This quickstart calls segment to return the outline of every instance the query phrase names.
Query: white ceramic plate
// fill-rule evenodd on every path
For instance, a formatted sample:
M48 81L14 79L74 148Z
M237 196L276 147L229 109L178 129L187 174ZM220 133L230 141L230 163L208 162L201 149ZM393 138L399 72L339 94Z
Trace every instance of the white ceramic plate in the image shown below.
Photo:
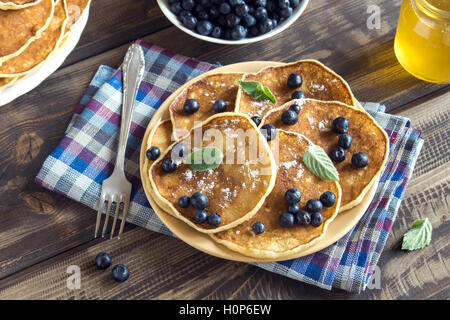
M70 54L77 44L86 25L89 14L89 7L84 10L83 14L73 27L73 28L60 48L53 52L48 60L37 70L29 74L18 80L11 85L0 91L0 106L4 105L27 93L35 88L60 67L69 54Z
M194 37L205 41L222 44L235 44L233 45L251 43L267 39L281 32L287 28L299 18L305 9L310 0L302 0L299 6L295 8L291 17L284 21L279 24L276 28L269 32L265 34L256 37L241 39L243 40L230 40L218 39L211 37L207 36L203 36L187 28L180 22L175 14L171 12L168 2L168 0L157 0L159 6L161 10L168 19L177 27L186 33Z

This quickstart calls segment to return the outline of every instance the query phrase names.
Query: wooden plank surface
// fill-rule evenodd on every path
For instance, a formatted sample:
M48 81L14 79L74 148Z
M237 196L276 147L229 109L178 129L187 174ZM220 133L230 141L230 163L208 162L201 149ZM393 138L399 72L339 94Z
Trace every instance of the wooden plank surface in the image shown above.
M381 8L382 29L367 30L367 4L356 1L312 1L302 17L288 30L269 40L254 44L238 46L224 46L203 42L186 35L169 23L156 6L155 0L95 0L91 9L90 19L79 44L60 69L35 90L2 108L0 125L0 185L0 298L202 298L206 299L227 298L243 299L252 298L295 299L308 298L431 298L448 297L450 281L448 274L448 201L449 151L448 142L450 99L448 87L426 83L409 76L397 62L393 50L393 40L400 1L382 0L372 1ZM33 180L45 158L59 142L76 106L99 64L118 66L128 45L138 37L185 55L214 63L226 64L248 60L292 61L302 58L316 58L333 68L347 80L358 98L363 101L383 101L389 109L413 119L413 125L424 131L425 145L386 249L381 258L382 281L387 285L381 290L370 290L359 296L334 291L329 292L276 275L246 264L226 261L203 254L177 240L129 225L124 239L119 242L91 240L96 215L90 209L35 185ZM429 216L435 229L433 245L417 253L405 253L398 250L399 240L417 216ZM101 250L112 252L114 257L131 267L133 275L124 285L114 284L105 273L94 272L91 259ZM82 266L83 283L81 291L68 291L65 285L66 269L71 263Z

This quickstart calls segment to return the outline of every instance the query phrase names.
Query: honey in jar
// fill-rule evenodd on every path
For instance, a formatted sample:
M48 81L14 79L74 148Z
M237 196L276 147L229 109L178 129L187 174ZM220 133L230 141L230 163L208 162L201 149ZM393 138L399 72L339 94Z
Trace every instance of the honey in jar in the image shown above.
M438 83L450 83L450 0L403 0L400 13L394 47L396 56L401 65L410 73L416 77L426 81Z

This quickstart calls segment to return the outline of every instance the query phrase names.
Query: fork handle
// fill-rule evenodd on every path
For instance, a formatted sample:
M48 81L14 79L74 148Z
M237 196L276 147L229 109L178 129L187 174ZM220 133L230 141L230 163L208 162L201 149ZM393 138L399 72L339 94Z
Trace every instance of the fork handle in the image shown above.
M125 153L133 110L139 85L143 78L144 74L145 61L143 52L141 48L138 44L132 44L127 51L122 65L123 87L123 99L121 121L119 142L117 155L114 172L118 168L123 174L124 170Z

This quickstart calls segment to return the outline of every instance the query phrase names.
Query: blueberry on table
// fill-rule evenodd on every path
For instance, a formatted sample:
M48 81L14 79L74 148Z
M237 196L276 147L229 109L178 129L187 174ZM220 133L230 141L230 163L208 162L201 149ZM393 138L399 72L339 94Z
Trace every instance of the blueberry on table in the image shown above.
M192 195L191 200L190 202L193 207L198 210L202 210L209 206L209 200L207 196L199 192L197 192Z
M195 6L195 1L193 0L182 0L181 3L182 7L186 10L188 11L192 10Z
M292 88L299 88L302 84L302 78L300 74L296 73L291 73L288 78L287 83L288 86Z
M320 197L320 202L326 207L332 207L336 202L336 197L334 193L330 191L325 191Z
M306 204L306 209L307 211L312 213L315 212L319 212L323 209L323 205L321 201L317 199L310 199Z
M287 125L293 125L298 122L298 114L294 111L289 109L282 112L281 118L282 122Z
M212 29L211 34L211 36L215 38L220 38L222 35L222 28L220 26L216 26Z
M197 100L193 99L186 99L185 104L184 102L183 108L184 112L188 114L192 114L198 111L199 109L199 104Z
M198 21L196 17L195 17L191 14L189 15L187 15L182 21L185 27L189 29L194 30L196 26Z
M265 226L263 222L257 221L259 222L254 223L252 227L253 231L257 234L260 234L264 232L265 230Z
M255 17L254 16L250 14L247 14L243 16L241 20L243 26L249 28L255 25L256 25L257 21Z
M112 270L112 276L114 279L115 280L119 282L123 282L129 278L130 274L128 267L122 264L117 264Z
M291 110L295 112L297 114L299 114L300 110L301 112L301 107L297 104L292 104L291 106L290 104L289 110Z
M200 35L207 36L210 34L213 28L213 26L211 22L206 20L202 20L197 23L196 30Z
M259 126L262 120L261 119L259 116L254 116L250 119L257 125L255 126Z
M159 158L160 154L161 154L160 150L157 146L153 146L146 151L146 156L148 159L149 160L153 161Z
M286 212L282 214L281 214L278 221L280 226L286 228L293 227L294 225L294 216L292 213Z
M289 7L290 5L290 1L288 0L278 0L278 6L280 9Z
M220 215L219 215L215 212L214 212L210 214L207 219L208 219L208 224L212 226L216 227L220 225L222 221Z
M266 18L262 20L258 25L260 33L263 34L270 32L274 27L273 22L273 20L268 18Z
M177 167L177 165L175 161L171 158L164 158L162 162L162 170L167 173L171 173L175 171Z
M299 205L297 204L290 204L288 207L287 211L290 213L294 214L294 215L300 212L301 211Z
M367 166L369 162L369 159L367 154L360 152L357 153L352 156L352 157L351 161L354 166L358 168L363 168Z
M345 160L346 154L346 150L339 146L335 146L331 151L329 155L332 161L339 163Z
M267 18L268 17L268 13L266 9L267 8L262 7L258 7L255 9L254 16L259 20L263 20Z
M227 107L227 103L224 100L220 99L214 102L213 108L214 112L218 113L225 112Z
M231 36L233 40L240 40L246 37L247 33L248 33L248 29L242 26L242 25L238 25L234 27L233 28L231 31Z
M288 190L287 190L285 194L285 198L288 203L293 204L299 203L301 199L301 195L302 195L300 190L296 188L292 188Z
M227 27L231 28L239 24L241 19L235 14L231 13L226 16L226 23Z
M186 196L183 196L178 199L178 205L182 208L188 208L190 205L190 197Z
M231 11L231 7L228 3L224 2L220 4L219 9L220 13L224 15L226 15L230 13Z
M339 117L335 119L334 119L332 124L332 128L334 132L341 134L347 133L349 129L349 121L344 117Z
M310 214L306 211L302 210L301 211L294 215L295 224L300 225L309 225L311 222L311 218Z
M352 143L352 137L348 134L341 134L343 135L339 136L338 143L338 145L344 149L349 149L351 147Z
M206 211L202 210L198 210L194 217L195 222L196 222L200 224L205 222L208 218L208 213Z
M180 142L181 143L177 143L172 149L172 154L174 158L184 158L188 153L188 149L186 145Z
M236 15L237 15L241 17L245 16L249 11L249 6L245 3L241 4L240 4L235 7L235 11Z
M319 212L313 212L311 215L311 222L310 224L315 227L319 227L323 222L323 217L321 213Z
M271 124L266 124L262 126L261 129L262 134L266 137L267 141L270 141L276 138L277 130L275 126Z
M99 252L95 259L95 264L97 268L103 270L107 268L111 265L112 261L111 257L106 253L104 252Z

